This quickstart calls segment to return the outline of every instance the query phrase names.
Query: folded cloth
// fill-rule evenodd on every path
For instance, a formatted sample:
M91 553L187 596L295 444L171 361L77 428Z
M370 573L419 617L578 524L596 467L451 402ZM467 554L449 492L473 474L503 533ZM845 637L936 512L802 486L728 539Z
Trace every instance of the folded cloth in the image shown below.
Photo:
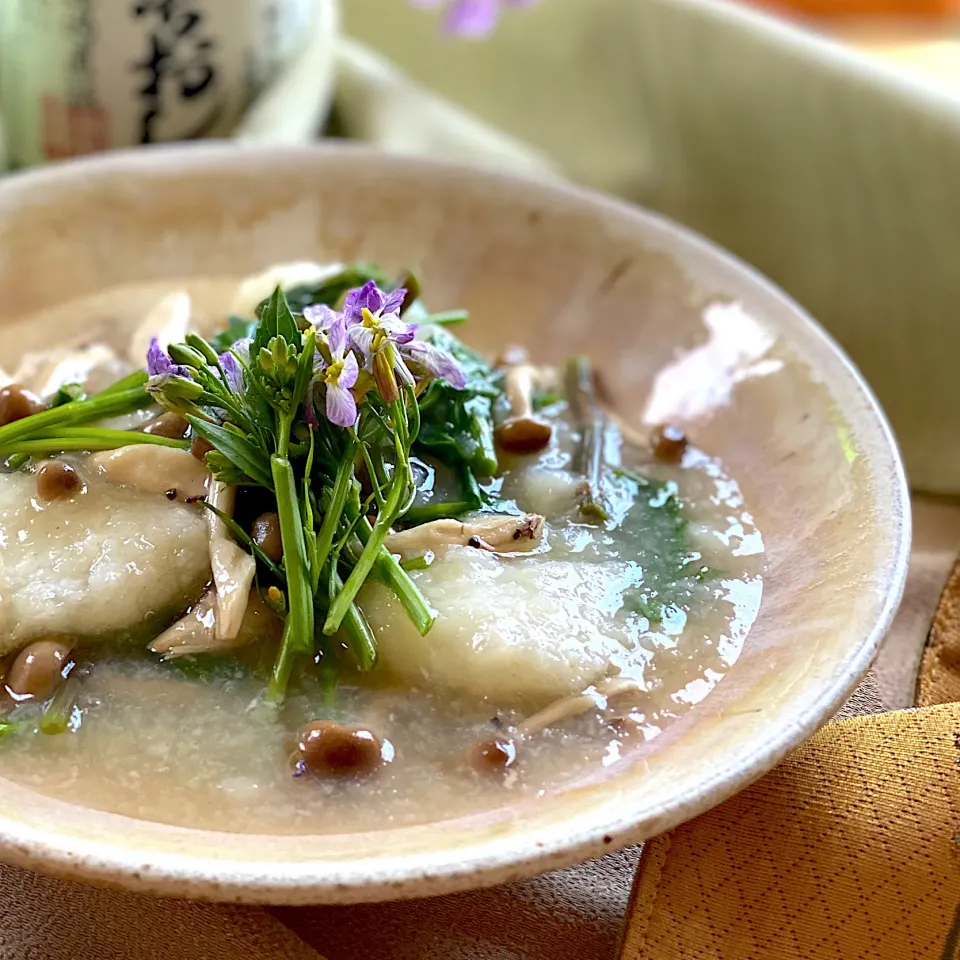
M755 785L709 813L647 844L639 867L623 942L622 960L938 960L960 959L960 702L940 702L960 696L960 562L945 588L921 671L918 703L924 707L833 722Z

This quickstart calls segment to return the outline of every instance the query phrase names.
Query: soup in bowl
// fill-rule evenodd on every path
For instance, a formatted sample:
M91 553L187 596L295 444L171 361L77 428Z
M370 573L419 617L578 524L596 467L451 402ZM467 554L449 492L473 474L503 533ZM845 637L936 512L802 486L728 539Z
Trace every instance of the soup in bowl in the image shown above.
M209 148L118 156L19 177L0 188L0 227L12 255L0 270L5 297L0 414L0 602L3 687L0 770L10 801L0 820L0 842L13 861L168 893L278 902L341 901L439 892L524 875L648 836L706 808L765 770L835 708L869 663L902 590L909 525L902 470L884 420L850 364L800 310L746 268L667 222L585 193L360 151L243 151Z

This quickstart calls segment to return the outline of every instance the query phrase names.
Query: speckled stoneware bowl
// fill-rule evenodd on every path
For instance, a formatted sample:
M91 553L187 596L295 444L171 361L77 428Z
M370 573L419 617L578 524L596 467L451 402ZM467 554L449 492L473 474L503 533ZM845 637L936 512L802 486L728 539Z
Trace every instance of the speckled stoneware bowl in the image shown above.
M243 275L275 261L308 258L373 259L394 270L409 264L423 275L436 309L465 304L473 313L469 337L482 348L520 339L544 362L585 350L605 369L619 409L635 424L666 419L680 422L737 477L768 548L762 608L740 660L706 700L625 763L549 795L514 802L467 819L336 836L242 836L170 827L82 809L0 781L0 854L18 865L170 895L274 903L346 902L433 894L507 881L594 856L666 830L718 803L766 771L833 713L869 666L901 596L908 554L909 509L904 476L890 429L854 368L804 312L749 268L667 221L587 192L353 149L266 150L207 146L116 155L11 178L0 186L0 363L51 333L16 325L19 317L112 285L202 275Z

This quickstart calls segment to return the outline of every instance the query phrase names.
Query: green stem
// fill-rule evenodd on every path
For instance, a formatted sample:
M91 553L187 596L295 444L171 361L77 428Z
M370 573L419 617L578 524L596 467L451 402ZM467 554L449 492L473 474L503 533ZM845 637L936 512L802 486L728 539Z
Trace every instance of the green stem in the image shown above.
M282 701L288 686L293 664L294 652L294 642L291 638L293 628L289 612L285 622L278 654L274 664L267 692L267 697L270 702L275 703Z
M95 396L101 398L106 396L129 390L135 387L141 387L145 385L149 378L147 373L143 370L137 370L120 379Z
M469 417L467 428L471 436L477 444L477 449L471 460L471 467L476 475L482 477L490 477L496 474L499 467L494 438L493 424L491 416L472 412Z
M416 585L401 566L398 560L382 546L376 558L375 570L377 577L396 595L408 616L420 635L426 635L434 624L436 615ZM373 531L367 519L360 516L359 500L348 502L346 514L352 520L360 519L356 529L357 537L365 546L369 543Z
M565 373L565 391L570 410L580 430L580 437L573 459L573 471L583 474L587 482L587 489L580 506L581 511L590 521L604 522L610 517L604 502L603 482L605 415L596 395L594 371L589 360L582 357L573 357L568 361Z
M426 314L417 317L417 324L422 325L450 326L465 323L468 319L469 315L466 310L453 310Z
M382 509L385 501L384 500L378 475L369 451L368 443L361 443L360 448L371 486L372 491L378 505L378 509Z
M337 595L330 608L322 631L327 635L331 635L339 629L344 617L373 567L402 502L406 495L407 468L398 463L391 482L384 509L380 511L364 550L350 574L343 588Z
M414 506L403 515L402 519L404 523L414 526L441 519L456 518L468 513L471 509L475 509L472 503L462 500L448 502L432 502L418 506Z
M68 403L33 415L0 427L0 446L6 446L16 440L24 439L56 428L78 424L108 416L123 414L150 404L153 398L141 387L135 387Z
M286 458L288 454L290 436L293 418L290 414L279 417L279 427L277 447L277 455L281 458Z
M72 451L107 451L134 444L143 444L185 449L189 448L189 442L131 431L78 431L74 433L68 428L63 428L53 436L12 442L0 445L0 456L20 453L35 456L42 456L50 453Z
M148 435L143 437L131 431L124 439L87 435L50 437L3 444L0 448L0 457L15 453L22 453L33 457L76 450L80 450L91 453L101 450L114 450L134 444L143 444L156 447L174 447L185 451L191 444L178 440L172 440L167 437L152 437ZM127 433L119 429L116 433Z
M354 472L354 461L358 441L352 436L348 441L337 471L330 502L317 538L316 559L318 569L322 570L325 566L332 550L334 537L339 527L348 496L353 486Z
M58 735L64 733L68 729L70 718L77 700L82 676L86 668L82 671L79 666L75 666L68 676L64 681L45 710L39 722L39 729L41 733L48 735Z
M352 603L348 608L341 627L341 632L358 665L362 671L370 671L376 663L377 653L376 639L366 618L356 603ZM344 585L338 573L334 570L332 578L332 585L337 595L342 590Z
M280 582L285 583L286 576L284 570L272 561L252 539L246 531L232 518L205 500L200 500L200 505L214 514L223 522L237 540L261 562Z
M291 463L281 455L273 455L271 459L271 470L279 514L289 606L279 653L268 690L268 698L275 702L282 699L288 681L294 652L311 653L314 631L313 597L309 582L309 570L304 533L298 502L294 472ZM281 427L281 443L284 435ZM289 421L286 433L289 436Z

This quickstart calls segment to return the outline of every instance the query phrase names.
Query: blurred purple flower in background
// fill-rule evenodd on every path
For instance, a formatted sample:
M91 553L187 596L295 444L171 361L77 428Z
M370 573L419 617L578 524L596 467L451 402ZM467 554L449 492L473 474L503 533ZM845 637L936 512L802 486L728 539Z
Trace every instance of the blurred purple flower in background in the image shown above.
M530 6L538 0L410 0L414 5L424 8L435 8L442 5L446 10L445 27L450 33L464 37L475 38L487 36L497 25L502 7L507 6Z

